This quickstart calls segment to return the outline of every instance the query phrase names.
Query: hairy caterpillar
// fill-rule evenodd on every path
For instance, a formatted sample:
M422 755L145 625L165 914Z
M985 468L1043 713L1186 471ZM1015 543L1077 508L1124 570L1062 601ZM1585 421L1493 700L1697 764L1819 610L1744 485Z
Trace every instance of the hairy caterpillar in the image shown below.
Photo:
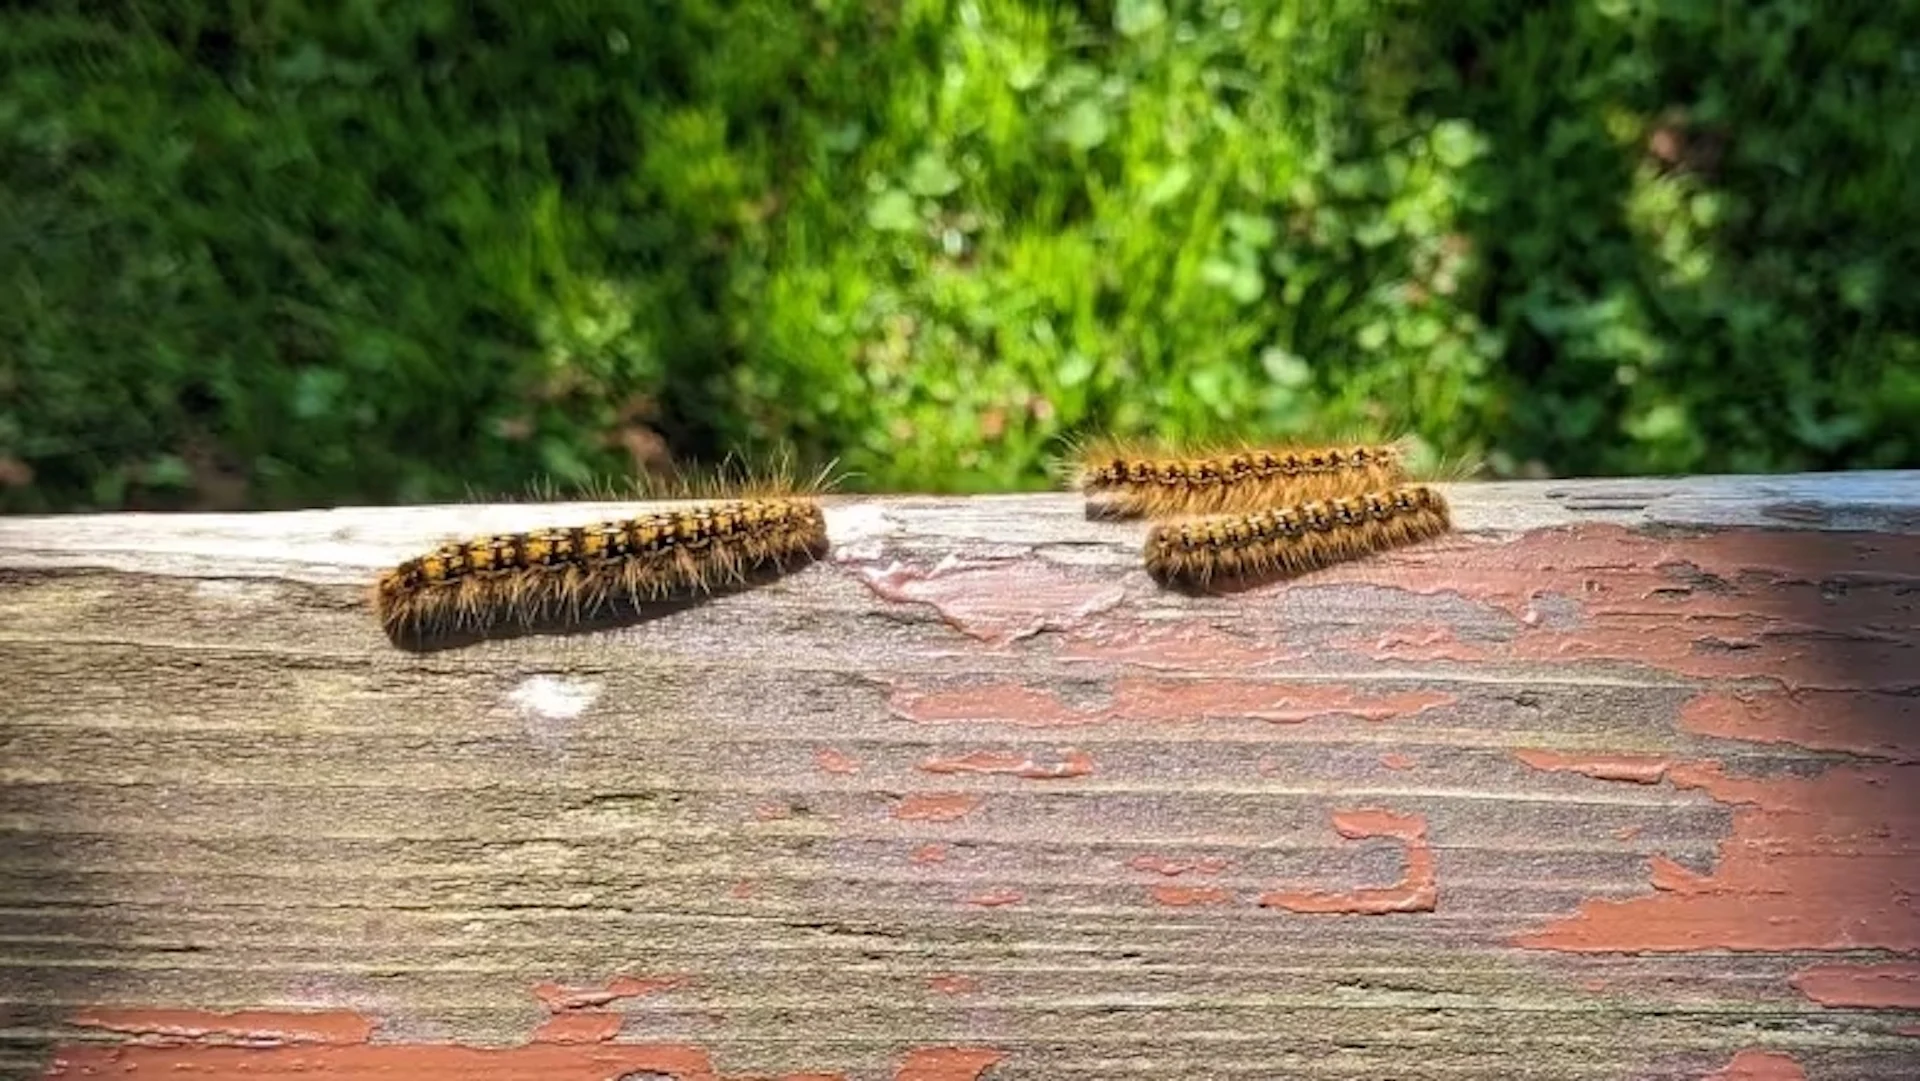
M1162 582L1204 587L1215 581L1243 581L1292 576L1441 535L1451 530L1451 512L1444 498L1432 487L1417 485L1364 492L1360 494L1288 504L1246 514L1192 518L1158 525L1149 534L1143 554L1148 571Z
M466 502L492 504L508 503L704 501L798 497L831 493L846 474L837 470L837 462L831 462L810 476L797 476L792 458L783 453L759 468L750 467L744 460L731 456L714 468L674 467L668 470L613 477L593 476L565 485L549 477L538 477L516 492L484 492L468 487Z
M1250 446L1197 450L1191 453L1100 439L1079 450L1072 482L1104 516L1161 518L1251 511L1280 504L1335 497L1390 488L1407 479L1407 448L1399 443L1354 443L1319 446Z
M752 573L816 559L827 551L826 522L819 504L808 497L723 500L582 526L550 528L450 542L381 574L373 588L372 606L388 633L481 630L503 622L529 625L551 619L575 620L613 602L632 604L746 581Z

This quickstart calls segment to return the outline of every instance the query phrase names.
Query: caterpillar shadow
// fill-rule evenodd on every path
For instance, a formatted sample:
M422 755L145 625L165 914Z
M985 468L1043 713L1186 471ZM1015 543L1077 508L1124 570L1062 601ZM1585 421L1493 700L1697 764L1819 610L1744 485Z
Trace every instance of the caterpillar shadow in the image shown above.
M1296 583L1311 577L1312 572L1293 571L1289 572L1274 571L1242 574L1203 580L1164 574L1151 574L1155 582L1164 591L1191 598L1231 597L1254 592L1277 585Z
M708 586L683 589L643 599L615 595L576 606L558 606L532 616L473 617L386 628L387 637L395 647L409 652L424 654L469 647L482 642L591 634L641 625L687 612L720 598L763 588L804 569L807 564L770 564L742 572L738 577Z

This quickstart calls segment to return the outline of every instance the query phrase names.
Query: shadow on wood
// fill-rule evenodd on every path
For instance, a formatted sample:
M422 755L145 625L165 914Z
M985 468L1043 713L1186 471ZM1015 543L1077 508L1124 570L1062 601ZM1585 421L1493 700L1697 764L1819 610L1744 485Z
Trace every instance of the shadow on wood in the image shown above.
M806 564L770 565L749 569L737 579L697 591L684 591L645 600L611 596L570 611L552 611L524 620L504 620L483 625L414 628L396 627L386 629L388 640L396 647L413 653L431 653L472 646L485 641L507 641L529 637L574 636L639 625L694 610L714 599L762 588L802 568Z

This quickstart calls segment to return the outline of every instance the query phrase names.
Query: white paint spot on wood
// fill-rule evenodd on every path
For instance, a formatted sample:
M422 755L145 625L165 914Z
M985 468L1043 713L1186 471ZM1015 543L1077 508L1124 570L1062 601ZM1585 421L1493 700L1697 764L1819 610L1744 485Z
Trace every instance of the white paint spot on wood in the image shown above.
M547 750L558 750L565 741L567 726L585 712L600 695L602 688L598 682L573 680L547 675L536 675L524 681L510 693L509 700L524 718L527 732L534 742Z
M597 682L570 680L547 675L536 675L522 682L509 696L513 704L522 711L544 720L557 721L570 721L575 719L595 701L602 690Z
M873 502L826 509L828 537L832 548L832 557L835 562L851 562L876 560L883 554L885 538L900 531L901 526Z

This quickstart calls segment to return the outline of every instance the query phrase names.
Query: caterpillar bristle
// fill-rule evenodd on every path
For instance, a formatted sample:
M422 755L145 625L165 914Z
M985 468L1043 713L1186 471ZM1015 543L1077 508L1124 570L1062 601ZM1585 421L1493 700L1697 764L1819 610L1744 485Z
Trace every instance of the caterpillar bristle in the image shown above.
M784 571L824 555L829 545L821 506L809 498L732 499L576 527L551 528L450 542L381 574L372 590L374 613L390 634L483 630L504 623L528 626L553 620L574 621L619 601L633 605L674 596L704 594L766 570Z
M836 460L810 472L802 469L791 455L783 452L756 463L731 455L715 466L686 465L623 476L597 475L564 484L546 476L531 480L517 493L479 493L469 486L465 502L478 503L651 502L698 500L808 498L832 494L850 474L840 471Z
M1407 480L1408 445L1403 442L1348 443L1319 446L1275 445L1234 445L1184 449L1101 438L1079 448L1073 485L1087 496L1093 508L1104 516L1166 518L1254 511L1260 508L1390 488Z
M1325 567L1441 536L1452 529L1450 507L1437 490L1421 484L1370 491L1355 495L1293 503L1245 514L1200 517L1157 525L1150 533L1143 553L1148 572L1163 583L1204 588L1214 583L1244 583L1294 577Z

